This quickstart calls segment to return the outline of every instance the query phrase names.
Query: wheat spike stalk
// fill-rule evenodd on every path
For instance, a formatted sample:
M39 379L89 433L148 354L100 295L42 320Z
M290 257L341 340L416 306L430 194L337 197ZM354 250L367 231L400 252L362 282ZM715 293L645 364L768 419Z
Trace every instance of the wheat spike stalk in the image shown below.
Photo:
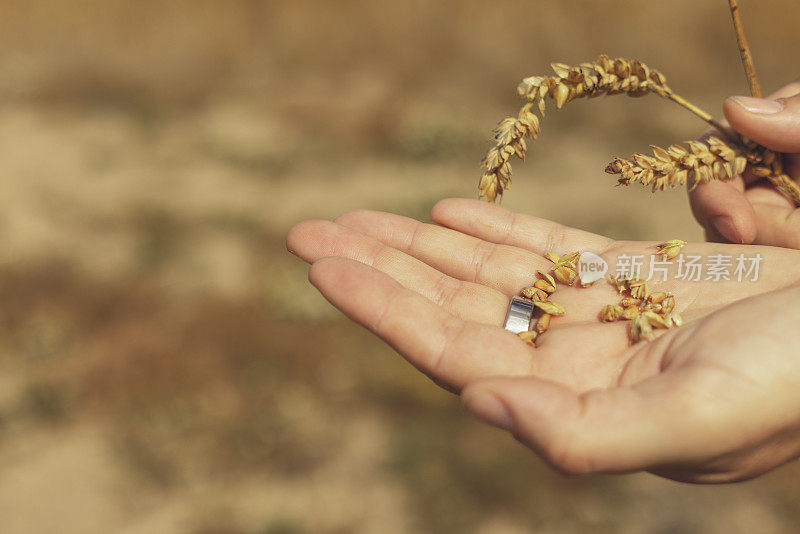
M716 121L711 115L676 93L669 87L663 74L640 61L620 58L612 59L602 54L595 62L582 64L576 67L558 63L551 65L556 76L535 76L527 78L519 85L518 92L527 102L515 117L509 117L500 122L494 132L495 145L481 163L484 170L479 183L479 197L494 202L511 186L512 166L510 160L514 155L524 160L529 147L526 138L537 139L541 132L541 120L536 111L544 118L547 99L552 100L557 110L575 99L620 94L636 97L654 94L678 104L711 125L722 137L710 137L704 143L693 141L688 143L688 149L676 144L666 149L653 147L653 157L637 153L630 159L616 158L606 167L606 172L620 175L618 183L624 185L638 182L656 191L689 183L694 187L701 183L716 180L726 181L743 172L748 163L756 175L766 179L800 207L800 187L783 171L781 155L755 143ZM736 0L728 0L742 61L753 96L761 97L761 91L739 13Z
M645 187L650 186L655 191L690 183L692 189L700 184L714 180L727 181L742 173L749 163L755 175L769 180L779 190L800 206L800 189L792 179L784 173L780 155L744 138L739 145L727 142L717 137L711 136L703 142L695 141L687 141L688 149L679 145L672 145L667 150L653 145L653 156L634 154L631 159L615 158L606 168L606 173L619 175L618 182L621 186L637 182Z
M653 191L684 185L688 182L695 186L701 183L710 181L714 178L728 180L744 171L749 159L739 150L733 148L717 137L710 137L703 143L696 141L688 141L688 149L678 144L665 149L652 145L653 155L635 154L631 159L615 158L606 168L607 173L619 175L618 184L627 185L637 182L646 187L651 186Z
M509 117L500 122L494 133L496 144L489 152L483 162L484 172L479 185L480 196L492 201L499 197L510 186L512 170L510 160L514 155L523 160L528 150L526 138L536 140L541 132L541 121L536 111L544 117L547 99L552 100L558 110L567 103L579 98L590 98L606 95L624 94L633 97L655 94L678 104L690 111L727 136L737 138L736 133L714 120L712 116L676 93L667 85L665 76L656 69L652 69L640 61L620 58L613 59L603 54L595 62L582 64L576 67L556 63L552 65L555 76L536 76L527 78L518 86L518 94L528 101L522 108L516 117Z

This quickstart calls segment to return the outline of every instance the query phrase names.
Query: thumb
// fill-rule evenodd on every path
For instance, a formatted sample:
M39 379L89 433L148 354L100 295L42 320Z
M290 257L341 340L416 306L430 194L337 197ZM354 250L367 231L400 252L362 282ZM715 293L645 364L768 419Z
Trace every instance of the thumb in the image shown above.
M727 120L735 130L762 145L772 150L786 153L800 153L800 82L796 82L782 89L770 98L755 98L744 96L736 96L727 99L722 107Z
M667 402L663 388L652 381L635 386L590 391L579 395L563 385L536 378L492 378L471 383L462 393L462 402L467 411L488 423L507 430L556 468L568 474L583 474L603 472L624 472L647 469L680 462L697 451L687 449L687 436L699 430L685 428L688 424L694 427L697 421L688 423L681 402Z

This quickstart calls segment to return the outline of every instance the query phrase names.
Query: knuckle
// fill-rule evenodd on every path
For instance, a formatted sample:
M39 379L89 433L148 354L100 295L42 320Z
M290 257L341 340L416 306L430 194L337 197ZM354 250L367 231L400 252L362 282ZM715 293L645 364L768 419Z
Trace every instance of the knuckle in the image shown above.
M325 221L311 219L300 222L291 227L286 236L286 244L288 249L292 250L309 237L312 237L325 229L324 225Z
M358 220L366 214L369 210L361 209L356 209L345 212L334 219L334 222L340 224L347 225L348 223L352 223Z
M516 233L520 223L520 217L519 213L515 212L508 212L507 223L506 222L505 234L502 240L503 242L507 242L511 240Z
M563 226L556 226L547 233L545 240L545 251L554 251L559 254L564 253L564 244L566 240L567 228Z
M496 245L493 243L483 241L479 241L475 246L473 253L473 258L472 262L474 266L474 281L479 281L481 280L486 267L489 263L496 249Z
M442 275L434 284L432 291L431 300L438 305L442 307L447 307L452 301L460 289L460 283L457 281L446 276Z

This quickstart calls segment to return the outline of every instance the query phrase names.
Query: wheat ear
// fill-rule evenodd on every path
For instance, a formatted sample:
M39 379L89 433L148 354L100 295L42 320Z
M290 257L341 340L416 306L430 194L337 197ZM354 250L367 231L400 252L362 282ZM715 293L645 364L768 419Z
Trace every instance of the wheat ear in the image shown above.
M612 59L602 54L597 61L574 67L558 63L552 65L555 76L536 76L527 78L518 86L518 94L528 100L516 117L509 117L500 122L494 133L496 144L482 161L484 171L479 184L479 196L494 202L510 186L512 169L510 159L515 155L523 160L528 150L526 136L536 140L541 132L540 119L535 110L544 117L547 99L551 99L559 110L567 103L578 98L589 98L605 95L625 94L632 97L639 97L652 93L675 102L693 113L731 139L739 139L733 131L714 120L712 116L671 90L663 74L639 61L620 58Z
M653 145L653 156L634 154L631 159L615 158L606 168L606 173L619 175L618 184L627 185L637 182L646 187L651 185L653 192L690 183L693 190L699 184L715 180L726 181L743 172L748 164L756 176L767 179L780 191L792 200L796 205L800 207L800 187L784 172L781 155L743 137L736 143L712 136L703 142L695 141L688 141L688 149L678 145L671 145L667 150Z
M684 185L688 182L694 186L715 179L728 180L743 172L748 162L747 158L739 148L728 144L717 137L710 137L704 142L688 141L688 148L678 145L672 145L667 150L653 145L653 156L635 153L631 159L615 158L606 168L606 173L619 175L618 183L625 186L638 181L644 186L651 186L653 191Z

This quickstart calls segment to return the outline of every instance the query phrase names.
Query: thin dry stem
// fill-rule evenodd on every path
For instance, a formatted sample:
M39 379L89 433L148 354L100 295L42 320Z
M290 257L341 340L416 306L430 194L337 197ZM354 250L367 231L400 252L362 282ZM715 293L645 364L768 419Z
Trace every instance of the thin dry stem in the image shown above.
M731 140L735 141L739 139L738 134L730 128L720 123L714 119L712 115L667 88L660 96L662 96L680 105L700 118Z
M800 188L792 178L785 174L772 174L772 173L766 176L772 184L779 190L789 197L793 201L795 205L800 207Z
M736 35L741 59L750 88L751 95L758 98L762 98L763 94L755 69L752 57L746 37L738 7L736 0L728 0L729 5Z
M783 164L781 155L764 148L757 144L753 143L762 154L761 161L754 165L752 169L755 175L767 179L780 191L790 198L796 205L800 207L800 186L784 172Z

